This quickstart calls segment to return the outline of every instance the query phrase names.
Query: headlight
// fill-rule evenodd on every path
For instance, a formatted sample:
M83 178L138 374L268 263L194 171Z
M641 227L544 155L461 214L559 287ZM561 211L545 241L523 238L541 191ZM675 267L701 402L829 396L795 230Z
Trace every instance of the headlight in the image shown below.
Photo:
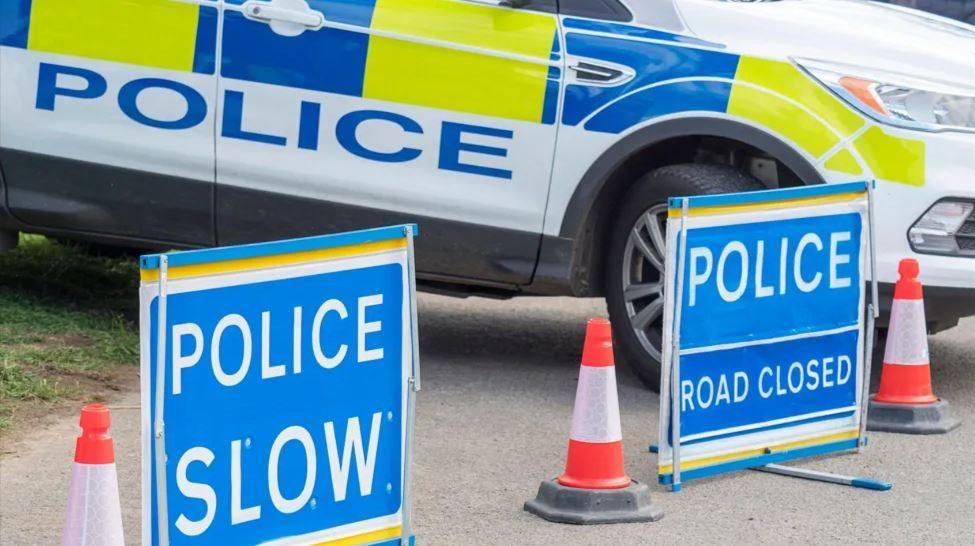
M911 246L915 252L968 256L975 256L975 203L955 200L943 200L931 207L910 229L908 235Z
M797 60L798 64L823 84L864 113L879 121L898 126L916 129L975 131L975 88L920 80L909 76L810 60Z

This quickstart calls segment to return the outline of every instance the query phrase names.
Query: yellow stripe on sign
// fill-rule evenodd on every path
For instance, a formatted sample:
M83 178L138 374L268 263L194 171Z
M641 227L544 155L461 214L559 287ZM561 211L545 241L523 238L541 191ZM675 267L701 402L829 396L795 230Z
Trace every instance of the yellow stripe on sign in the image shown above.
M832 195L774 201L759 203L689 208L688 216L705 216L767 210L775 210L805 206L810 206L852 201L862 197L867 192L863 191L856 191ZM682 208L669 208L668 213L668 218L680 218Z
M855 140L854 146L870 166L876 178L884 180L916 186L923 186L925 179L925 142L921 140L908 139L888 135L882 128L875 126L867 130Z
M537 122L541 121L548 70L548 61L555 35L556 23L554 16L526 11L498 8L451 0L377 0L370 28L425 40L434 40L444 44L431 44L374 35L370 38L363 93L366 98L370 98L503 118ZM451 44L482 49L484 53L454 49ZM515 59L512 55L529 59Z
M316 261L377 253L406 247L405 239L390 240L280 255L266 256L184 266L170 267L168 271L168 279L175 279L233 273L283 266L294 265ZM141 282L154 282L159 280L159 269L141 269L140 274Z
M798 441L785 442L768 446L738 451L710 457L706 457L692 460L681 460L681 470L687 470L714 465L767 454L769 451L776 452L802 448L856 438L860 435L858 428L845 431ZM658 466L658 475L668 475L673 473L672 463Z
M388 528L334 540L315 543L315 546L348 546L364 544L369 544L384 540L387 540L400 537L402 533L401 526L396 526Z
M27 49L144 66L185 71L192 71L199 11L198 5L168 0L33 0Z
M839 150L835 153L825 162L824 167L829 170L854 175L858 175L862 174L862 170L856 159L850 151L844 148Z

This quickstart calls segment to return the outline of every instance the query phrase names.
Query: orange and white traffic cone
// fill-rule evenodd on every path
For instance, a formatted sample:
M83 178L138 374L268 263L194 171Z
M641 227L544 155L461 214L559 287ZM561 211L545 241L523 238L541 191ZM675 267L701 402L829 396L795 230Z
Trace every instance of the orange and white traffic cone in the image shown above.
M900 277L895 285L879 391L871 397L867 417L867 430L919 434L946 433L961 424L950 415L948 402L934 395L932 387L922 284L918 279L919 265L915 259L902 259L898 268Z
M62 546L112 546L124 544L120 504L114 455L113 441L108 432L111 423L109 409L101 404L89 404L81 410L80 425L83 433L77 438L75 455L69 491L66 521L62 539Z
M588 321L573 415L565 472L556 479L541 482L536 498L525 503L525 510L550 521L581 524L657 521L663 516L663 511L651 503L649 488L627 476L624 469L622 438L610 322L605 319L592 319Z

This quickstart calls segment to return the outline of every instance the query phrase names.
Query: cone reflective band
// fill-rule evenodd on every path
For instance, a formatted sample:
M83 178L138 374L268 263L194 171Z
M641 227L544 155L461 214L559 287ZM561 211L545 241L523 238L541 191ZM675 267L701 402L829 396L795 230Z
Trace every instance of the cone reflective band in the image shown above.
M585 443L603 443L620 442L622 438L616 383L615 366L593 367L581 365L572 422L570 440Z
M76 442L75 456L69 489L65 528L62 537L62 546L83 546L120 545L124 544L120 504L112 438L108 433L111 418L108 409L102 404L91 404L82 409L80 421L82 432Z
M622 439L610 323L604 319L592 319L587 323L586 342L584 348L574 408L565 473L558 477L558 483L568 487L595 489L624 488L631 484L631 480L625 473L623 462Z
M903 259L899 266L900 279L896 282L884 359L880 388L874 399L878 402L901 404L929 404L938 401L932 390L922 285L918 279L919 265L915 259Z

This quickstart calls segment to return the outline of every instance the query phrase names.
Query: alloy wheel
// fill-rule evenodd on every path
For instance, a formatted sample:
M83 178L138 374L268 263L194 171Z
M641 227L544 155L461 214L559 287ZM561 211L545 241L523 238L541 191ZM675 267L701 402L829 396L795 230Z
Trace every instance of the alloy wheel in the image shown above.
M666 203L652 206L638 217L630 231L623 254L622 281L623 299L630 327L645 351L659 363L661 356L664 299L666 222L668 209Z

